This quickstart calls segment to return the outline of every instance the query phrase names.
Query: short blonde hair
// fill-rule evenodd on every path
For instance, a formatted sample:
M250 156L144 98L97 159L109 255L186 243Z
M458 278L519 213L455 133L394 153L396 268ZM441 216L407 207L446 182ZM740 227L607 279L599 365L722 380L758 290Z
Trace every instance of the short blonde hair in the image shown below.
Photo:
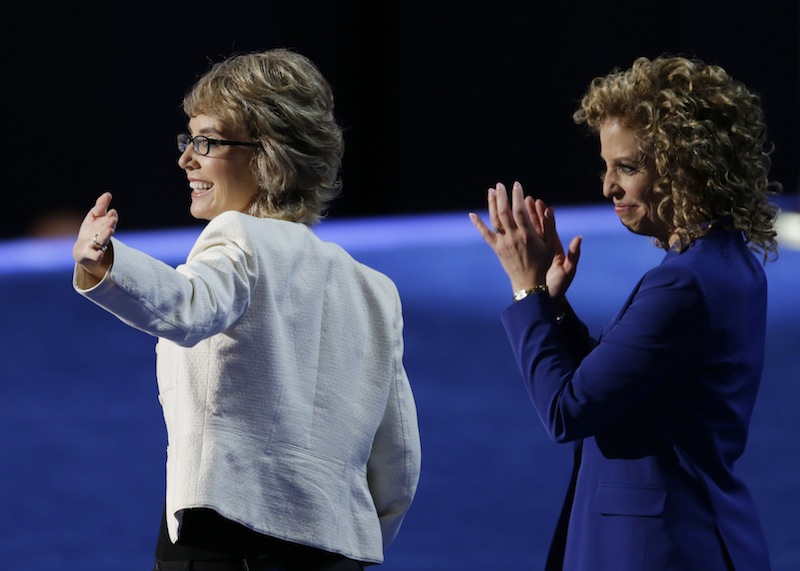
M260 190L248 212L254 216L275 218L313 225L321 219L329 205L341 192L340 172L344 148L343 133L333 114L334 100L331 87L314 64L306 57L286 49L273 49L267 51L234 56L216 64L194 85L184 98L183 108L187 116L208 115L220 120L226 127L242 130L262 147L254 154L251 165Z
M679 237L684 246L705 233L708 224L717 221L742 231L752 250L762 253L764 261L777 252L774 223L778 208L768 200L770 196L780 191L780 185L767 179L771 164L765 124L759 98L721 68L695 59L663 56L655 59L637 58L628 71L616 71L593 80L573 117L577 124L586 123L595 134L606 119L615 118L636 132L641 151L654 160L658 177L653 190L659 198L658 214Z

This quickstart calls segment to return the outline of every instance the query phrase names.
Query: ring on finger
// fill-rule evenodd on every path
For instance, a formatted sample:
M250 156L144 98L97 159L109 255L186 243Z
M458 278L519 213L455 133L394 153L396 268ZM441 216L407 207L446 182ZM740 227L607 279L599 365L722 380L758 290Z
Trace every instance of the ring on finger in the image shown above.
M496 226L495 228L494 226L494 230L497 234L501 234L501 235L505 234L505 229L501 226Z
M94 235L92 242L97 248L98 249L104 252L107 250L108 246L107 244L102 244L97 241L98 235L99 237L99 232Z

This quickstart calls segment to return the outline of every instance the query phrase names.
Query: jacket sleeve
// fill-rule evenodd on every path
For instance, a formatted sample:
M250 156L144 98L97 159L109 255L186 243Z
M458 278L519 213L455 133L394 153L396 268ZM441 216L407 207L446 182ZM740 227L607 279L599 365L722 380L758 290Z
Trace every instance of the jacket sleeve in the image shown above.
M577 366L596 344L596 340L590 337L587 327L577 316L571 306L567 304L567 308L559 326L562 338L568 349L573 360Z
M593 435L649 398L653 398L686 379L685 372L698 353L699 341L707 330L708 311L702 286L691 270L681 265L664 264L646 273L619 316L607 326L597 345L576 365L563 334L547 315L549 303L545 296L533 296L509 307L503 314L502 319L525 384L540 417L551 437L558 442L572 441Z
M236 218L223 214L212 221L201 234L190 253L186 263L174 268L113 238L114 262L102 281L90 289L80 289L76 275L72 282L76 291L116 316L125 323L154 336L164 338L183 346L191 346L208 337L226 329L240 317L248 306L251 292L258 276L257 257L249 251L249 242L242 227L235 223Z
M402 333L402 317L398 297L394 356L396 369L394 378L390 387L385 411L375 436L367 468L368 483L380 522L384 548L388 547L394 540L416 492L421 468L421 449L416 407L411 388L402 361L403 348Z

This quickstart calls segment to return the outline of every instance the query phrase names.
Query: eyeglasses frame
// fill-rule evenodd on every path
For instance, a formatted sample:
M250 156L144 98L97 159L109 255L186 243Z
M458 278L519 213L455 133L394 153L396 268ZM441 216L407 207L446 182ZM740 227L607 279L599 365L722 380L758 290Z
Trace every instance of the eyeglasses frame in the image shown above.
M233 141L213 138L203 135L197 135L193 137L184 133L177 135L177 140L179 151L183 153L190 145L195 153L201 156L207 156L210 154L212 147L221 145L226 146L245 146L260 147L260 144L255 142L249 142ZM197 139L206 139L208 151L206 153L202 153L199 151L195 142ZM189 139L184 142L180 139L184 138ZM181 146L185 146L183 150L180 149Z

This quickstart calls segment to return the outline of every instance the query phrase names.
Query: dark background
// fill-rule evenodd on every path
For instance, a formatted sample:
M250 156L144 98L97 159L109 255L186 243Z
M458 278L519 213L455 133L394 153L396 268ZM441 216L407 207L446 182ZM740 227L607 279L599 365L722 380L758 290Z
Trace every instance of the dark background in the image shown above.
M189 191L176 161L175 136L186 124L179 106L184 93L213 63L235 53L281 46L293 48L312 58L333 85L347 146L343 175L344 193L331 210L331 218L483 209L486 188L498 180L521 180L527 191L558 205L601 201L596 142L570 119L588 81L617 67L628 68L635 57L668 53L695 56L721 66L761 95L775 148L773 175L791 193L797 192L800 116L798 2L637 2L630 0L551 2L480 1L457 3L412 0L404 2L296 1L137 4L110 2L36 2L0 7L0 44L4 119L1 157L6 201L0 238L47 233L34 222L60 210L85 213L100 192L111 190L125 229L198 225L188 214Z

